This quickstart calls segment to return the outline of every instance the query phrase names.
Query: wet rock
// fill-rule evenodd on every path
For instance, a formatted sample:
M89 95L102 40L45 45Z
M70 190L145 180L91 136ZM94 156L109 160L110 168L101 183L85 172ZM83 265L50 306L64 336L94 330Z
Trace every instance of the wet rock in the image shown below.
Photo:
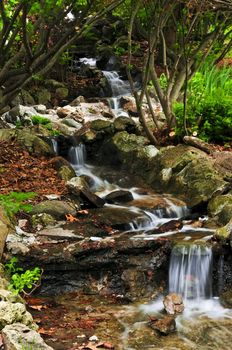
M231 289L225 292L220 295L220 302L224 307L228 308L232 308L232 291Z
M149 323L150 327L163 335L167 335L175 331L176 329L176 324L175 319L171 316L166 316L161 319L152 318L152 319Z
M171 293L165 297L163 301L164 307L167 313L171 315L176 315L174 314L182 313L184 309L183 299L181 295L175 293Z
M224 195L220 195L213 198L209 201L208 207L208 211L211 216L217 216L219 220L220 223L224 224L224 225L228 223L232 217L232 194L230 191L228 194Z
M2 329L7 325L18 322L22 323L28 326L33 329L37 329L37 326L33 323L33 319L30 313L26 311L26 308L24 304L18 302L14 303L13 303L6 301L0 301L0 329Z
M79 236L75 234L74 233L72 230L63 229L62 227L57 227L53 228L50 228L44 229L38 232L38 236L46 236L53 239L60 240L78 240L83 239L83 237L79 235Z
M226 225L216 230L216 232L214 236L218 239L223 243L224 243L230 239L231 241L231 247L232 245L232 218Z
M214 167L213 162L204 152L192 147L184 145L179 145L175 147L168 147L161 149L154 163L153 172L148 175L148 180L154 187L161 186L167 191L171 193L177 194L180 196L192 207L208 201L214 196L223 193L228 187L228 183L224 181L223 176L216 171ZM168 179L164 179L162 173L163 169L169 169L170 174L169 174Z
M121 277L124 282L126 290L126 294L125 295L129 300L133 300L145 294L144 293L146 288L146 277L144 271L141 271L137 269L128 269L124 270L121 276Z
M66 183L70 194L75 195L79 197L83 200L87 207L94 208L100 208L104 206L105 202L106 201L95 194L89 189L88 185L83 177L75 177Z
M135 169L139 170L138 164L139 162L137 156L140 151L147 145L149 144L149 141L144 137L133 134L128 134L125 130L117 133L108 141L103 145L103 149L104 157L112 164L116 164L118 163L125 164L129 167L131 166L132 170ZM114 157L111 155L114 154ZM144 166L143 169L144 172Z
M3 342L5 350L22 350L26 349L41 350L52 350L52 348L46 344L40 335L35 331L24 325L20 323L13 323L15 324L5 326L2 331Z
M67 160L62 157L59 156L57 157L52 158L51 163L53 166L57 171L60 178L65 181L69 181L71 178L75 177L75 171Z
M120 131L127 131L129 133L135 133L137 129L135 122L130 118L126 117L119 117L115 119L114 124L115 130Z
M163 224L157 228L151 231L149 231L149 234L157 234L172 231L180 230L183 226L183 224L181 220L171 220L168 222Z
M76 215L76 209L74 205L64 201L54 200L52 201L45 201L38 204L34 206L31 212L33 216L33 214L38 214L45 213L50 215L57 219L64 219L66 214Z
M90 125L90 128L95 131L100 132L100 131L106 133L112 133L113 131L113 123L110 122L110 121L99 119L95 119L97 120L92 121Z
M138 218L139 214L133 212L129 210L128 211L124 208L116 208L104 207L101 209L96 210L95 209L94 214L98 221L99 222L104 225L110 226L116 229L121 230L127 230L131 228L130 223Z
M116 191L109 193L105 198L106 202L109 203L128 202L132 200L133 200L133 196L131 192L130 191L122 190L116 190Z

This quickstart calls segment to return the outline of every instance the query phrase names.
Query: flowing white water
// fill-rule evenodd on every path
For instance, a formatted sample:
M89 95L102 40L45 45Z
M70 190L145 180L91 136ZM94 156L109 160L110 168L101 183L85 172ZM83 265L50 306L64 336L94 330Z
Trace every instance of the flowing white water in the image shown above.
M107 80L111 88L113 97L109 98L108 98L111 109L115 111L116 115L117 114L128 116L128 114L120 108L120 99L122 96L129 95L131 94L131 90L130 86L129 81L120 79L120 78L119 74L115 71L103 71L103 73Z
M52 138L51 140L54 153L58 155L58 144L56 139Z
M210 298L212 295L212 252L211 247L203 244L183 244L181 245L177 245L172 249L169 271L169 292L173 292L182 295L185 301L189 299L194 300L198 302L202 299Z

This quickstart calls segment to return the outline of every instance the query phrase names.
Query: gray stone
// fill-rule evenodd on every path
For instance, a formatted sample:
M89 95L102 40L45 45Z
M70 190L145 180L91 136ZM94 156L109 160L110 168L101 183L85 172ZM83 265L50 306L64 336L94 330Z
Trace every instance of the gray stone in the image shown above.
M13 323L18 322L22 323L34 329L38 327L33 323L33 319L30 313L26 311L26 308L24 304L18 302L14 303L12 303L8 301L0 301L0 330L5 327L5 326Z
M76 128L78 131L81 127L82 129L82 124L70 118L66 118L62 120L62 123L70 127Z
M49 214L57 219L64 219L66 214L76 215L76 209L74 205L64 201L54 200L52 201L45 201L38 204L34 206L31 212L32 214L36 214L45 213Z
M9 251L14 255L20 255L24 256L29 252L29 248L24 244L21 242L9 242L8 244L7 242L7 247L8 251Z
M15 324L5 326L2 332L3 341L5 350L27 350L25 349L32 350L50 350L54 349L52 348L46 344L42 338L37 332L22 324L18 323L13 323Z
M42 114L46 114L47 109L45 105L41 104L37 105L32 106L34 107L34 108L37 112Z

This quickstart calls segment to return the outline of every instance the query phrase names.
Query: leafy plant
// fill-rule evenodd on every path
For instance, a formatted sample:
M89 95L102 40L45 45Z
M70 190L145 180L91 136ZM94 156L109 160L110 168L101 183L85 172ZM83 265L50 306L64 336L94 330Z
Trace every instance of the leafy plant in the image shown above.
M46 125L51 124L51 123L50 119L43 117L39 116L35 115L37 116L32 116L31 119L34 125L39 125L37 124Z
M203 66L201 70L196 73L189 83L188 89L187 114L187 128L190 134L196 132L199 137L206 141L212 142L225 143L231 141L232 127L232 68L226 68L218 69L217 67ZM178 125L176 129L177 136L184 137L183 123L184 125L184 108L183 103L175 103L174 110Z
M27 291L30 291L30 293L36 288L38 287L40 279L41 279L41 270L37 267L31 270L26 270L24 273L22 268L17 266L18 260L16 257L14 257L6 264L5 265L5 269L6 273L11 277L10 282L9 289L15 293L16 294L21 294L19 293L28 294Z
M24 193L22 192L10 192L9 194L3 195L5 194L0 194L0 205L2 205L8 216L11 217L19 211L23 210L29 213L32 208L33 207L29 204L24 202L35 197L37 193L31 192Z

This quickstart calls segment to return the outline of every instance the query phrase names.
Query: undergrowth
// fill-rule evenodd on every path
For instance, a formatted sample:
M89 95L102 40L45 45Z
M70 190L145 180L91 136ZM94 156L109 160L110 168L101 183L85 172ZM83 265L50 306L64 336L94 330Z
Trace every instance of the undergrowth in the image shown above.
M24 202L27 201L35 197L37 194L33 192L26 192L28 193L20 192L11 192L8 194L0 194L0 204L4 209L6 213L9 217L11 217L15 214L21 210L25 211L26 212L30 212L32 208L32 205Z
M42 273L40 269L37 267L31 270L27 270L25 271L20 267L17 265L18 261L17 257L13 257L9 262L5 264L5 271L8 276L10 279L9 289L14 293L17 294L29 294L33 292L40 284L41 277Z
M194 133L202 139L209 142L226 143L231 141L232 129L232 68L225 67L220 69L215 66L204 65L193 77L190 81L188 87L187 116L187 129L190 135ZM174 112L177 119L178 126L175 133L182 138L184 135L183 121L184 108L183 103L176 103L174 106Z

